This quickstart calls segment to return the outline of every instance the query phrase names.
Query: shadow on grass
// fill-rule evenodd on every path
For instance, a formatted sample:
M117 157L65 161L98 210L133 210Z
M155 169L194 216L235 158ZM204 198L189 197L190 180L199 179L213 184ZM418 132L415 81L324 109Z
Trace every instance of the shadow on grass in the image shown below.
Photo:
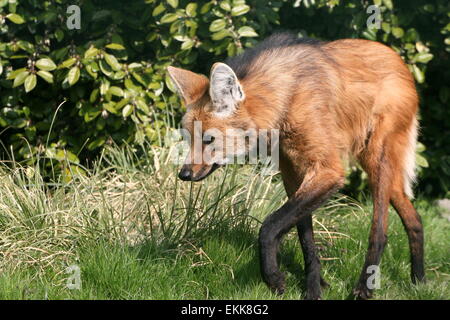
M236 260L230 265L233 269L234 277L233 283L238 287L251 287L259 284L263 282L260 271L260 265L258 247L258 241L256 233L249 228L245 227L225 228L212 232L203 234L202 239L190 239L189 244L201 247L210 241L221 242L231 247L230 252L237 253ZM296 243L290 243L281 247L279 258L280 266L283 271L292 275L288 281L290 286L296 286L300 293L305 293L306 287L304 269L300 245ZM137 253L137 258L144 264L154 260L165 259L175 261L184 249L190 249L188 244L185 248L178 243L167 241L163 243L156 243L150 240L140 244L129 248ZM245 252L245 257L240 257L241 252ZM285 239L284 242L294 241ZM220 263L225 261L214 261Z

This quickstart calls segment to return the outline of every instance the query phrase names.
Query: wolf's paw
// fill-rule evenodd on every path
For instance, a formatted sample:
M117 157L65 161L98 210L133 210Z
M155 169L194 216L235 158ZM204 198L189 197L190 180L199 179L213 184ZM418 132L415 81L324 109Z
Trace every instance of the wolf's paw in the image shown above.
M319 287L318 288L308 289L307 291L306 298L304 299L309 300L321 300L321 291Z
M368 289L365 285L358 285L353 291L353 295L356 299L361 300L366 300L371 299L373 295L372 290Z
M269 287L272 291L273 292L278 295L282 295L285 291L285 277L283 273L281 272L276 272L266 276L266 281Z

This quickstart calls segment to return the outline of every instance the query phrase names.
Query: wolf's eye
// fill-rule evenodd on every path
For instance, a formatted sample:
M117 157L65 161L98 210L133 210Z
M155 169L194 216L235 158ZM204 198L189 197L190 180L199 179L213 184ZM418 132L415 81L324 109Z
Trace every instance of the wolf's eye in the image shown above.
M208 145L214 142L215 138L214 136L208 135L204 135L203 138L203 143L206 145Z

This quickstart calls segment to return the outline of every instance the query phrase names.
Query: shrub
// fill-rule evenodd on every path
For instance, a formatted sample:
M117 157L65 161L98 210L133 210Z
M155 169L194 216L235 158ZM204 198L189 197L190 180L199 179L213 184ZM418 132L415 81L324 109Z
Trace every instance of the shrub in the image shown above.
M298 32L300 36L310 36L328 40L349 37L359 37L384 42L402 55L416 78L422 97L422 141L428 148L418 156L418 163L424 168L422 190L428 194L446 193L450 182L450 147L445 144L450 139L448 102L450 97L448 59L450 39L448 19L450 4L446 0L424 1L420 0L406 1L378 0L371 1L309 0L300 1L234 0L214 1L154 0L121 2L93 0L77 1L0 0L0 130L3 149L0 153L0 158L19 160L31 165L44 156L56 160L58 170L67 169L63 164L69 162L74 164L92 160L105 145L113 141L119 143L141 144L146 140L160 143L162 127L177 126L181 108L177 98L172 92L165 70L168 65L177 65L207 74L212 63L241 52L277 29L287 29ZM370 4L376 4L381 12L381 29L368 29L366 22L371 13L366 13ZM72 4L81 7L80 29L69 29L66 23L73 24L76 10L68 9ZM49 168L54 166L52 161L46 163Z

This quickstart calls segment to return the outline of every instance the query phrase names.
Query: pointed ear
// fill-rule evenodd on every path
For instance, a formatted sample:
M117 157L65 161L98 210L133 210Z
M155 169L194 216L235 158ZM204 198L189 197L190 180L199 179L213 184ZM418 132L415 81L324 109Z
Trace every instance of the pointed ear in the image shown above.
M175 86L177 91L180 96L184 101L187 106L201 98L208 88L209 82L208 78L206 76L182 69L170 66L167 69L170 77L172 81Z
M227 65L223 63L216 63L212 66L210 80L210 87L209 91L215 113L219 116L226 117L232 114L236 110L238 103L245 99L245 95L241 86L233 70Z

